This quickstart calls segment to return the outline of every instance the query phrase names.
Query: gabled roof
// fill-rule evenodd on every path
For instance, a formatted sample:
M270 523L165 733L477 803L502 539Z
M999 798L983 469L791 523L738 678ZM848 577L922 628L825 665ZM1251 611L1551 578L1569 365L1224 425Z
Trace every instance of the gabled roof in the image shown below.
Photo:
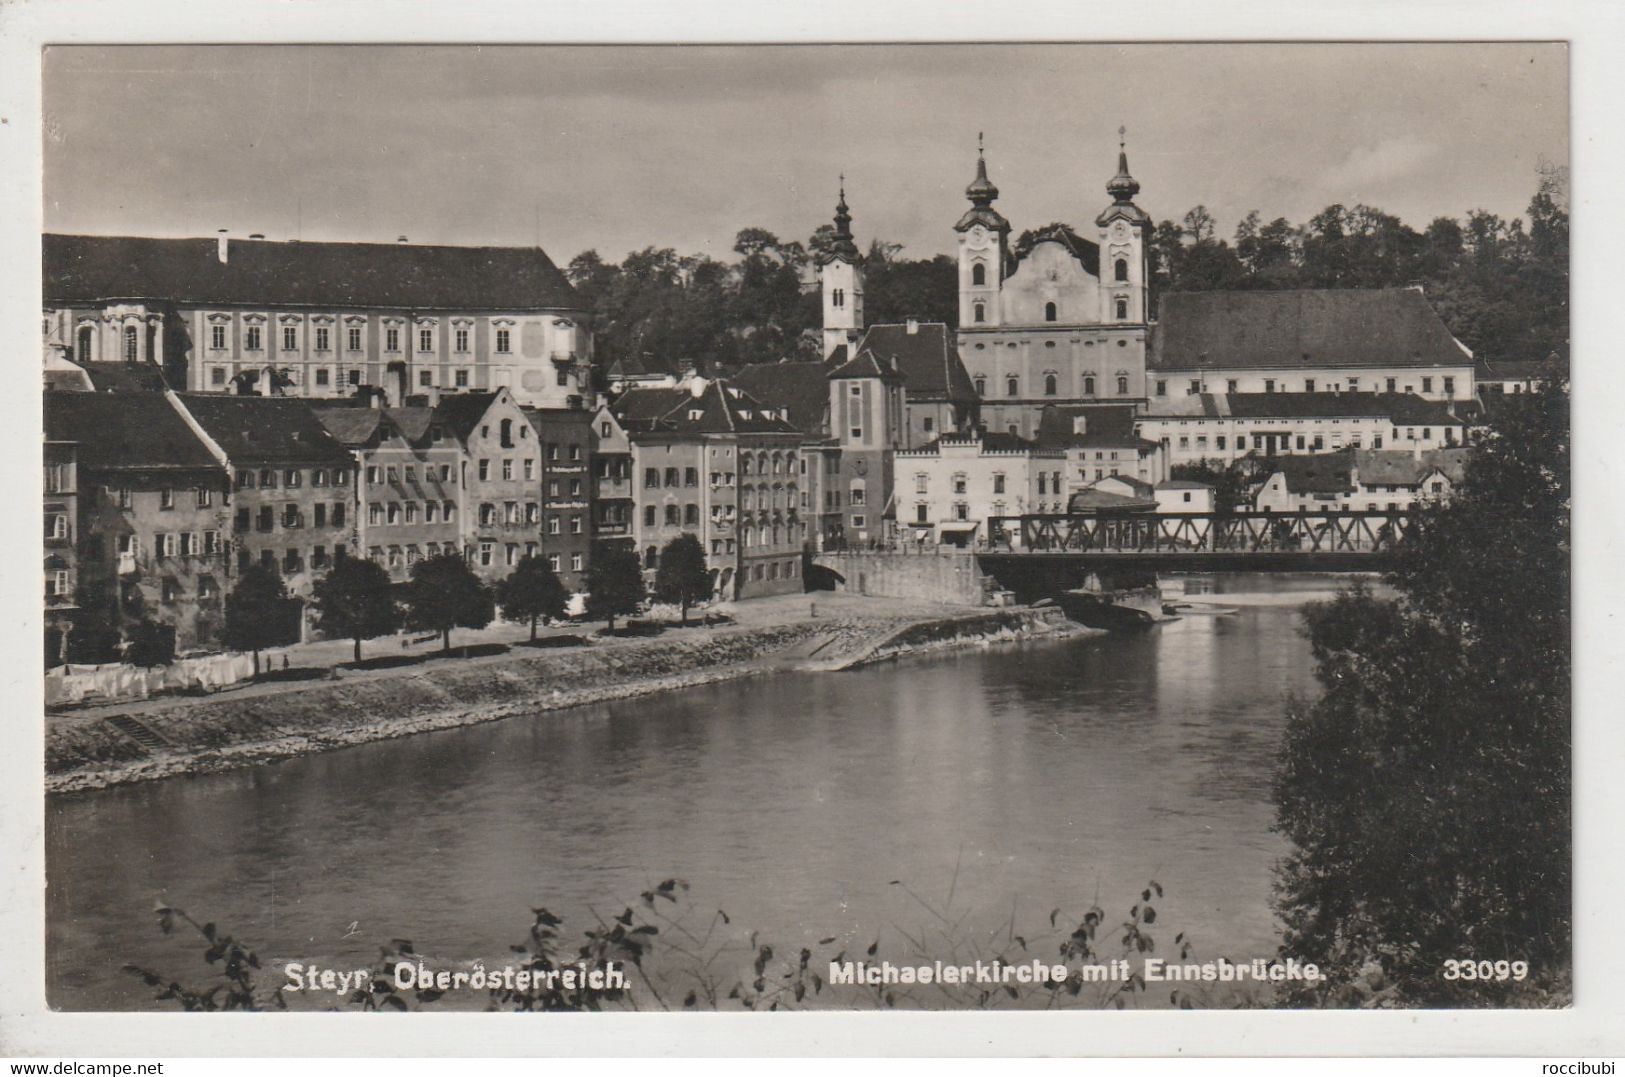
M1068 513L1113 512L1145 512L1154 511L1158 506L1152 498L1132 497L1114 494L1090 487L1072 494L1068 502Z
M85 469L178 470L212 469L223 472L223 467L164 394L145 392L51 392L44 394L44 429L47 440L79 442L78 464Z
M218 260L216 240L48 234L43 237L45 302L50 305L99 304L112 300L131 299L260 307L307 306L328 308L473 309L501 311L580 310L585 307L565 277L540 247L464 247L412 244L229 240L226 263Z
M900 374L888 361L881 358L870 348L860 347L856 356L833 370L827 375L830 380L846 379L876 379L888 382L896 382L901 380Z
M1327 367L1457 367L1473 363L1471 353L1453 337L1420 290L1408 288L1272 291L1226 291L1170 293L1159 300L1159 320L1152 329L1146 366L1153 371L1244 369L1311 369Z
M154 363L96 362L85 364L83 368L89 377L95 391L138 392L156 392L161 393L170 388L161 369Z
M315 410L316 416L335 439L348 448L364 448L383 435L381 428L387 424L392 431L397 432L410 444L421 444L429 433L435 418L433 409L417 406L390 408L376 408L368 406L351 406L341 407L325 406Z
M459 440L466 442L473 431L490 409L498 394L494 392L473 392L443 395L433 410L435 417L457 436Z
M630 434L663 434L798 433L788 420L778 418L770 406L723 379L701 379L697 394L691 386L634 389L622 395L613 406L615 414Z
M1032 250L1043 242L1057 242L1092 276L1100 277L1099 245L1083 238L1067 225L1058 225L1044 229L1035 239ZM1014 260L1009 275L1014 276L1026 261L1025 257Z
M1340 494L1354 491L1351 473L1354 461L1352 449L1329 453L1302 455L1284 455L1275 458L1275 472L1282 474L1287 490L1294 494Z
M316 412L301 399L282 397L253 397L218 394L189 394L178 399L206 434L225 452L230 462L247 461L338 464L348 463L350 457L344 446L330 433Z
M1134 405L1101 404L1068 406L1048 405L1042 409L1036 434L1040 444L1057 448L1156 448L1157 444L1142 438L1135 432L1136 415ZM1076 421L1083 418L1085 428L1082 434L1076 432Z
M1156 488L1152 484L1133 476L1123 475L1113 475L1090 484L1090 488L1096 488L1107 483L1117 483L1128 487L1133 491L1133 495L1143 499L1152 497Z
M859 355L865 350L872 351L877 359L892 366L902 376L907 399L914 401L944 400L953 403L973 404L978 400L973 384L959 357L953 334L944 323L917 323L911 333L908 324L880 324L869 327L858 347Z
M829 387L830 373L824 362L808 361L749 365L738 370L730 379L732 383L757 399L769 405L787 408L790 423L808 436L823 436L828 433Z
M1404 450L1359 450L1355 452L1354 462L1361 485L1416 485L1437 469L1454 483L1459 483L1465 475L1466 463L1471 450L1465 447L1437 450L1430 450L1417 454Z

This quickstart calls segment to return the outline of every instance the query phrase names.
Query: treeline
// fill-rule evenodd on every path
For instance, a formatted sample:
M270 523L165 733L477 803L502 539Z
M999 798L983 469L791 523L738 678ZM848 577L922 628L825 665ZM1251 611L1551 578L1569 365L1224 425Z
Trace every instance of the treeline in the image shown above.
M1177 223L1166 219L1155 226L1152 244L1154 292L1259 289L1366 288L1420 285L1453 333L1483 359L1543 360L1553 352L1566 355L1569 327L1569 230L1566 169L1544 165L1526 219L1507 220L1482 210L1469 211L1464 221L1438 216L1420 232L1375 207L1332 205L1301 225L1280 217L1266 222L1256 209L1238 223L1230 242L1218 237L1216 222L1204 205L1193 208Z
M750 363L820 356L821 293L816 284L817 256L831 240L833 230L827 225L805 243L783 240L765 229L747 228L736 234L737 261L723 262L705 255L679 255L673 248L648 248L630 253L618 264L607 261L594 249L581 253L569 263L566 273L594 314L596 365L604 371L618 360L649 357L658 363L679 366L690 363L708 374L726 373ZM904 258L900 246L875 239L866 254L865 315L869 324L910 318L951 322L958 317L955 261L944 255L922 260Z
M1568 331L1569 248L1566 169L1545 166L1526 218L1508 220L1476 209L1463 220L1439 216L1420 231L1375 207L1332 205L1301 225L1252 211L1237 226L1230 240L1220 238L1216 221L1204 205L1155 226L1152 242L1153 296L1167 291L1422 286L1452 332L1482 358L1543 360L1554 351L1566 355ZM822 303L815 276L818 256L833 240L833 228L826 224L804 242L783 240L763 228L746 228L736 235L733 262L652 247L630 253L617 265L590 249L571 259L566 272L593 313L600 371L619 359L649 356L663 364L692 363L707 373L725 373L747 363L818 356ZM906 258L902 246L875 239L866 254L866 324L914 319L957 323L957 272L952 257ZM1018 255L1062 224L1024 231L1012 244Z

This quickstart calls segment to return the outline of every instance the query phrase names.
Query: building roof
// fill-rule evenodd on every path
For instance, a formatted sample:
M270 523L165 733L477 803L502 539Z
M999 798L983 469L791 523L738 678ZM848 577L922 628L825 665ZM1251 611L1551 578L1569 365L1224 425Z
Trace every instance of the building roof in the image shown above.
M82 366L96 391L133 392L156 392L161 393L170 388L160 367L152 363L94 362Z
M1465 477L1466 463L1471 450L1465 446L1436 450L1430 450L1417 454L1404 450L1356 450L1354 457L1354 463L1361 485L1416 485L1435 470L1440 471L1454 483L1458 483Z
M1147 419L1192 418L1219 419L1388 418L1398 425L1469 425L1477 410L1476 403L1433 401L1415 394L1398 393L1346 392L1282 393L1196 393L1167 398L1153 398L1152 410L1143 415Z
M386 422L408 442L414 444L422 443L432 427L435 416L434 410L427 407L413 406L390 408L363 406L324 406L315 410L316 416L334 438L349 448L361 448L384 436Z
M1354 491L1351 473L1354 461L1353 450L1343 450L1329 453L1302 455L1284 455L1275 458L1275 472L1283 475L1288 492L1295 494L1340 494Z
M1507 360L1503 359L1492 361L1481 359L1476 363L1476 377L1481 380L1529 380L1541 378L1547 366L1547 361L1535 360Z
M737 371L730 379L732 383L757 399L769 405L787 408L789 422L807 436L822 436L828 434L829 386L829 368L822 361L750 364Z
M945 324L939 322L915 323L895 324L877 324L869 327L858 347L859 354L868 349L881 361L889 364L902 376L907 398L912 401L944 400L954 403L972 404L978 400L973 384L959 357L952 332Z
M1047 405L1041 410L1037 434L1038 443L1051 448L1114 448L1155 449L1158 444L1142 438L1136 433L1135 409L1133 405L1102 404L1069 406ZM1077 432L1078 419L1085 421L1083 433Z
M1068 513L1079 513L1148 512L1157 509L1156 501L1148 498L1122 496L1090 487L1072 494L1068 502Z
M768 404L723 379L697 379L687 385L670 388L639 388L626 392L612 406L617 417L631 435L645 434L800 433L789 421L777 415L778 406Z
M1098 244L1083 238L1067 225L1055 225L1042 230L1033 243L1034 250L1039 243L1049 241L1059 243L1091 276L1100 277L1099 267L1100 261ZM1014 276L1025 261L1025 257L1014 260L1009 276Z
M1169 293L1159 300L1159 320L1152 330L1147 365L1151 371L1246 369L1311 369L1331 367L1425 367L1470 365L1473 355L1454 338L1420 290L1408 288L1272 291L1226 291Z
M1134 495L1141 498L1151 497L1156 487L1150 483L1133 476L1123 475L1113 475L1090 484L1091 488L1100 486L1107 483L1117 483L1125 486L1132 490Z
M1206 490L1211 491L1215 489L1213 485L1191 480L1182 480L1170 479L1159 482L1155 485L1155 490Z
M221 394L189 394L178 399L208 436L225 451L229 461L272 461L280 463L346 464L350 459L349 453L305 402L299 398L238 396Z
M45 302L53 305L100 304L113 300L149 299L207 305L413 308L512 311L585 308L568 281L540 247L471 247L380 243L229 240L225 264L218 259L216 238L168 239L147 237L47 234L43 237Z
M220 463L164 394L145 392L52 392L44 394L44 427L46 439L78 442L78 464L85 469L179 470L212 469L224 472Z
M831 370L827 377L831 380L850 379L875 379L894 383L902 380L898 372L889 361L878 356L873 349L860 347L856 355L846 362Z
M493 392L472 392L443 395L433 409L435 417L457 436L459 440L466 441L490 409L499 393Z
M520 406L522 411L539 435L556 436L562 427L579 426L583 437L589 436L591 425L598 412L574 408L543 408L531 406Z
M616 356L605 369L605 374L610 380L647 378L656 379L676 376L664 359L645 353Z

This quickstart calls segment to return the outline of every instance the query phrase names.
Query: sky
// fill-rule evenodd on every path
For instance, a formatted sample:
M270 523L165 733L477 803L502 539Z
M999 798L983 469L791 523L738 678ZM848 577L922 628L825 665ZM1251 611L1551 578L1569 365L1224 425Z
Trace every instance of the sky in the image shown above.
M842 173L860 245L880 236L919 258L952 251L981 131L1001 210L1017 231L1059 219L1085 229L1109 200L1103 187L1114 171L1121 125L1143 208L1159 221L1206 204L1226 238L1249 209L1299 222L1332 203L1375 205L1415 226L1480 207L1507 217L1524 215L1542 161L1568 163L1568 54L1563 44L1269 44L567 47L455 46L51 46L44 57L45 223L49 231L170 236L264 233L268 238L542 246L561 264L590 247L612 261L647 245L728 258L738 230L757 226L801 241L830 218Z

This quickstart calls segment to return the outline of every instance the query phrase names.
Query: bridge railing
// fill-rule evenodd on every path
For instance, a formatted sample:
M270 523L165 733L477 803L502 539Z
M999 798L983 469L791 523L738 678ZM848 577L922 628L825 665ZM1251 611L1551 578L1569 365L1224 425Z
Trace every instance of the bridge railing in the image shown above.
M1119 515L1067 514L1034 514L988 518L988 545L994 552L1031 553L1274 553L1283 551L1380 554L1392 551L1419 527L1417 513L1409 510L1365 511L1301 510L1295 513L1143 513Z

